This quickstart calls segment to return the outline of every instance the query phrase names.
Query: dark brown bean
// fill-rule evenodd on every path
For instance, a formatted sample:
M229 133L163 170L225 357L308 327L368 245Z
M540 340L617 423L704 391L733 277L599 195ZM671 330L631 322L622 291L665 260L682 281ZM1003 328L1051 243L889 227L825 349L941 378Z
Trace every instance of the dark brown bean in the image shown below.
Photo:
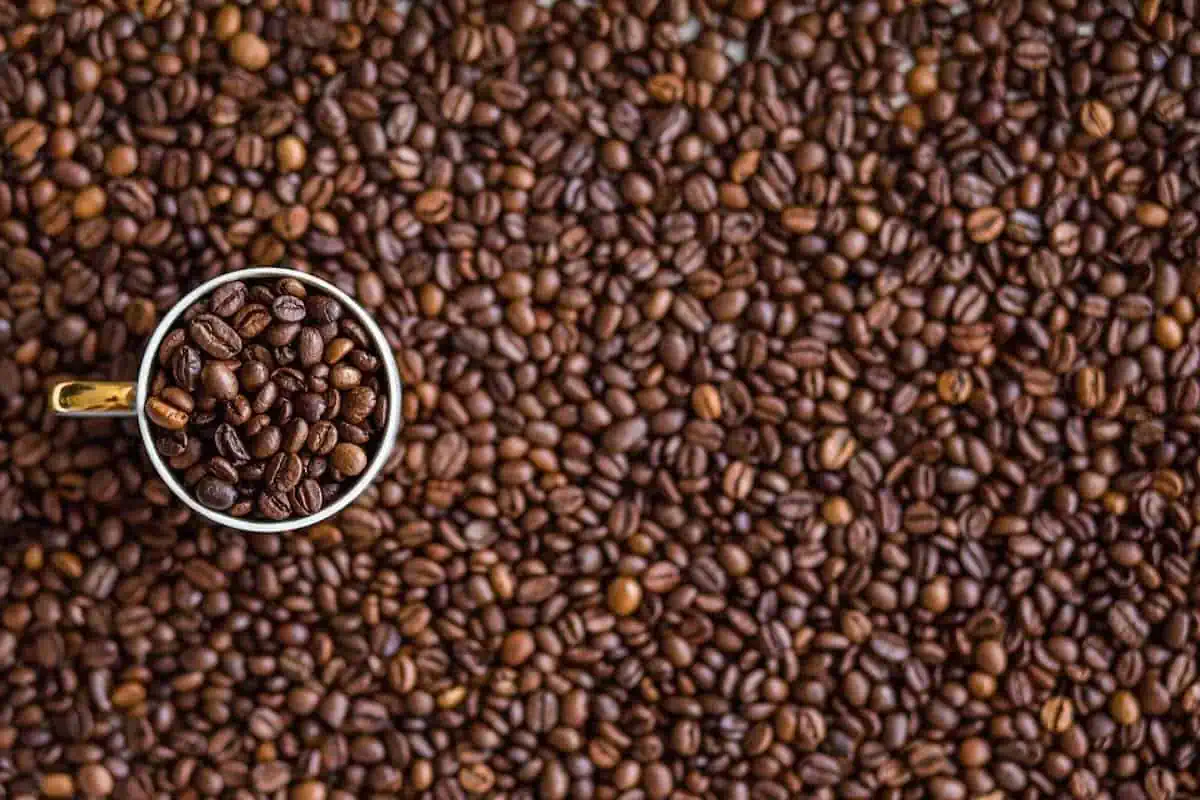
M201 314L190 322L188 329L189 337L199 348L212 357L220 359L231 359L239 354L243 345L241 337L221 319L211 314Z

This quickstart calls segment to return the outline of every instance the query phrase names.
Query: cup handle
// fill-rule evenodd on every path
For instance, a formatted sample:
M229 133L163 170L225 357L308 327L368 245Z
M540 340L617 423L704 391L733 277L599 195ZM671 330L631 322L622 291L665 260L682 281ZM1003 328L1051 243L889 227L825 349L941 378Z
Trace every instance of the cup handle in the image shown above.
M56 383L49 391L50 410L57 415L73 417L135 417L135 384L131 382L119 382L70 380Z

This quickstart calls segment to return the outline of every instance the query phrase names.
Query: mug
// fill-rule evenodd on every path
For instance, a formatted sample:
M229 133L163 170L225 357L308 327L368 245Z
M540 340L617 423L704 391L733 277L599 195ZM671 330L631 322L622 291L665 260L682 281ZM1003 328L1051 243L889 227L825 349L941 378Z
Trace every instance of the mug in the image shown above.
M147 343L135 382L116 382L69 380L57 383L49 391L49 407L54 414L72 417L135 417L143 446L156 472L176 496L196 513L217 524L247 532L276 533L313 525L338 513L365 491L383 467L394 445L400 425L401 384L395 358L383 332L362 306L331 283L303 272L284 268L264 267L241 270L221 275L202 284L178 301L156 326ZM367 467L351 487L329 505L312 515L279 521L266 521L236 517L205 507L189 493L164 461L153 444L153 431L145 410L158 351L163 339L187 310L220 286L229 282L274 280L292 278L337 299L368 333L383 366L388 402L387 418L378 447Z

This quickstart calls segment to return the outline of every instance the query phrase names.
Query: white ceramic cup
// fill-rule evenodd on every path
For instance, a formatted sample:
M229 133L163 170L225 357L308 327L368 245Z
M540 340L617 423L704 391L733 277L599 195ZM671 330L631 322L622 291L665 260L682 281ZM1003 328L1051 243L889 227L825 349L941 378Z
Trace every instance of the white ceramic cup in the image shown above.
M146 345L135 382L108 382L69 380L55 384L50 391L50 409L57 414L74 417L135 417L143 446L156 472L176 496L197 514L217 524L248 532L277 533L316 524L340 512L364 491L381 471L394 445L400 427L401 383L393 352L383 332L364 308L348 295L327 281L296 270L273 267L263 267L242 270L222 275L205 282L179 300L159 322ZM157 451L153 443L154 430L144 411L160 345L185 311L223 284L235 281L256 282L281 278L294 279L337 299L367 332L382 365L388 406L382 437L366 469L331 503L312 515L277 521L269 521L236 517L204 507L182 484Z

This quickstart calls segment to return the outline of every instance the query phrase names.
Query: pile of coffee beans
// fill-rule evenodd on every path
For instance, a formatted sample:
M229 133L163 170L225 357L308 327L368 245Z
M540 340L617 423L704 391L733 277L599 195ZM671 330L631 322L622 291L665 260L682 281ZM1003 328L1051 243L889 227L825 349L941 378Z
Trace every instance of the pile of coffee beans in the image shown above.
M335 298L294 278L282 278L272 284L229 281L215 288L210 297L184 310L180 325L167 333L158 349L145 413L153 428L155 449L204 507L236 517L254 516L273 521L313 515L344 492L366 469L387 424L389 399L383 385L381 362L367 330Z
M0 0L0 786L8 797L596 800L1184 800L1200 793L1200 445L1200 4L1195 0L399 0L112 0L100 3ZM286 262L330 280L369 309L397 354L403 383L401 439L371 490L334 519L292 534L249 534L205 524L156 479L128 423L48 417L43 390L62 375L130 378L154 324L188 290L231 269Z

